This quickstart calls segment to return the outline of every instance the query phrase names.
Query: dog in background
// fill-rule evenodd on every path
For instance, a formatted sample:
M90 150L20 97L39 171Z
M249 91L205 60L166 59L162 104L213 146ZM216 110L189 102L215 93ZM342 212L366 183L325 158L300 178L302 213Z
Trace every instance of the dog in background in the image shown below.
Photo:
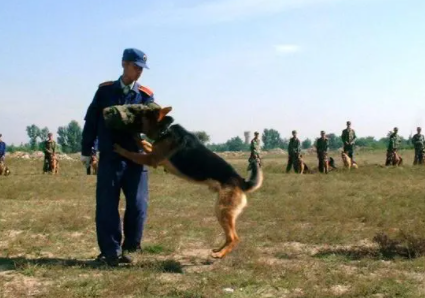
M403 162L403 160L400 154L399 154L395 151L387 151L387 155L386 164L384 165L388 166L390 165L397 166L401 166Z
M343 151L342 150L341 155L343 162L345 168L348 169L354 168L357 169L358 167L358 165L354 162L352 160L348 155L348 154Z
M0 176L2 175L7 176L11 174L11 172L4 162L2 161L0 161Z
M49 164L50 168L52 174L58 174L59 168L59 161L56 155L57 154L53 154L49 160Z

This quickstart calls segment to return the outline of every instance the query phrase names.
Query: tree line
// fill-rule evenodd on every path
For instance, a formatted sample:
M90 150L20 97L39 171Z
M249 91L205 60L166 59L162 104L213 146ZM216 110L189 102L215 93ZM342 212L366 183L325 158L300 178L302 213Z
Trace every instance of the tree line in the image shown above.
M55 137L59 146L59 151L65 153L76 153L81 151L82 129L77 121L73 120L67 125L59 127ZM18 146L12 144L7 148L9 152L22 151L26 152L43 150L43 143L47 138L49 131L47 127L41 128L34 124L26 127L26 131L29 139L28 143L22 144ZM232 138L223 143L210 143L210 136L204 131L193 131L200 141L213 151L219 152L230 151L249 151L251 144L247 144L238 136ZM262 133L262 150L280 149L287 150L289 142L289 138L282 138L277 130L273 129L265 129ZM357 138L356 143L357 146L372 150L379 149L386 149L388 144L389 134L385 137L376 140L373 136ZM330 150L336 150L342 147L343 145L340 135L333 133L327 134ZM408 149L413 148L411 141L412 135L407 139L401 138L401 147ZM315 140L307 138L302 141L302 149L310 149L314 144Z
M57 141L58 147L59 152L68 153L76 153L81 151L82 129L78 122L73 119L68 125L59 127L54 137ZM30 152L35 151L43 151L44 147L44 141L48 139L49 130L47 127L41 128L34 124L33 124L26 127L27 137L28 135L29 141L26 143L21 143L20 145L16 145L12 144L7 147L7 151L12 153L18 151Z
M289 138L282 138L277 130L273 129L264 129L261 139L262 143L262 149L267 150L280 149L287 150L289 142ZM245 143L240 137L234 137L224 143L214 144L206 144L207 147L212 150L217 152L230 151L249 151L250 145ZM372 136L356 138L355 145L369 150L386 149L388 145L389 137L391 133L390 131L385 138L376 139ZM329 140L329 146L330 150L336 150L343 147L343 143L341 139L341 136L334 133L330 133L326 135ZM401 137L401 148L412 149L413 147L411 142L412 136L407 139ZM307 138L301 142L302 149L308 149L314 146L315 140Z

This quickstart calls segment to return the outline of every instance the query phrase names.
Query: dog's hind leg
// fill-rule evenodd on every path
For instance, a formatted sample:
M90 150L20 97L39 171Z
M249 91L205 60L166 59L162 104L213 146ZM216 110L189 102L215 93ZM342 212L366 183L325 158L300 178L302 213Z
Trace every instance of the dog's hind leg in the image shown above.
M216 207L216 212L217 218L224 231L225 235L225 241L224 245L219 248L213 250L212 257L217 258L221 258L233 250L233 248L239 243L239 238L236 232L236 222L237 218L247 203L245 194L239 189L233 189L223 189L219 192L219 196L218 201Z

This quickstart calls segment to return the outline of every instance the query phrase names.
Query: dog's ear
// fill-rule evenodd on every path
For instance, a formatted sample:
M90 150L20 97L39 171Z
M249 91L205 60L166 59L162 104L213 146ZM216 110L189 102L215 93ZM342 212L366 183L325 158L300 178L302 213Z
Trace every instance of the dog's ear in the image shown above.
M166 108L161 108L159 111L157 121L160 122L172 109L172 107L164 107Z

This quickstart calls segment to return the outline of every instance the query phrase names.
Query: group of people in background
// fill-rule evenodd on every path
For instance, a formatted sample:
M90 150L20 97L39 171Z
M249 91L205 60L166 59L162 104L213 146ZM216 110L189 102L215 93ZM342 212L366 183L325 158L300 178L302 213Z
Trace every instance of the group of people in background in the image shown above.
M42 168L43 173L52 173L57 170L58 162L57 154L58 148L56 141L53 138L53 133L48 133L47 139L42 142L42 146L44 155L43 164L43 170ZM97 170L97 152L95 147L92 148L92 153L91 157L90 166L87 166L87 175L96 174ZM0 134L0 166L4 166L5 162L6 150L7 149L6 144L2 139L2 134ZM95 142L96 147L97 142Z
M402 140L398 134L398 129L396 126L389 136L385 166L400 164L402 160L398 151ZM293 167L296 173L298 170L297 165L301 157L301 142L297 135L297 131L293 130L288 146L288 160L286 170L288 174ZM351 126L351 121L346 122L347 127L342 132L341 139L343 143L343 151L350 159L352 163L356 164L354 157L355 142L357 138L355 131ZM326 132L321 130L320 136L316 141L314 145L317 154L319 171L323 173L326 163L328 163L329 140L326 136ZM413 165L424 164L424 145L425 141L424 136L421 132L421 127L417 127L417 132L412 138L412 142L415 152ZM261 149L259 133L255 131L250 147L251 154L250 155L249 162L256 160L261 163L260 153Z
M288 160L286 170L287 174L294 168L297 173L297 167L295 166L301 155L301 142L297 135L297 131L293 130L288 146ZM402 140L398 134L398 129L396 126L389 136L385 165L387 166L396 164L393 160L402 159L398 151ZM51 160L56 159L57 145L53 138L53 134L49 132L47 140L43 142L44 159L43 166L43 173L53 172L52 164ZM347 121L347 127L342 132L341 138L343 143L343 152L347 154L354 164L355 163L354 154L354 149L355 141L357 137L355 131L351 126L351 122ZM326 136L325 131L321 131L320 136L316 141L314 145L317 154L319 171L322 171L326 162L328 162L329 140ZM417 132L411 139L415 151L413 165L419 165L424 164L424 154L425 138L421 131L421 127L417 127ZM261 149L261 144L259 132L255 132L254 137L251 141L250 150L251 152L249 162L255 160L261 164L261 159L260 155ZM96 147L97 141L92 148L90 166L87 166L87 175L96 174L97 170L97 152ZM2 138L2 134L0 134L0 163L5 164L6 145Z

